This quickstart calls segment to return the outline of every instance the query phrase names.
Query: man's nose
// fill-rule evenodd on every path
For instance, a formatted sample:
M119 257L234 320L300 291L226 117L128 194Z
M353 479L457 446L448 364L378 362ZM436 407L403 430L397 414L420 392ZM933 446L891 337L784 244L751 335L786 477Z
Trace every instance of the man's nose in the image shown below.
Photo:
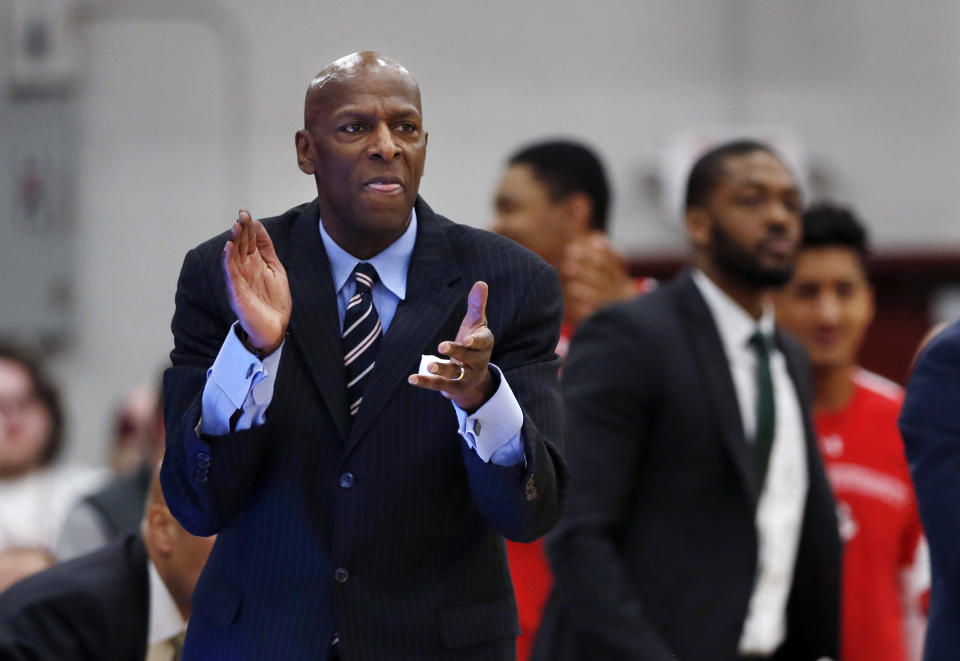
M771 224L781 228L785 228L789 227L791 223L799 222L799 217L796 211L790 208L783 201L775 200L768 205L768 220Z
M385 160L390 160L399 155L400 150L389 127L384 123L379 123L372 135L372 138L368 153L372 158L381 158Z
M836 295L829 293L822 294L818 302L818 311L821 323L836 324L840 318L841 307Z

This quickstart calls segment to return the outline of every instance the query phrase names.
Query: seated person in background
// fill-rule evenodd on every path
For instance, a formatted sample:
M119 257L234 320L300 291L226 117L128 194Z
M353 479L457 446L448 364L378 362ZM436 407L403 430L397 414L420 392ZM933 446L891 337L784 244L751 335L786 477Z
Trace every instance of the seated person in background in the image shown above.
M151 480L152 475L163 453L163 425L162 406L160 399L161 382L158 378L157 383L141 383L127 392L113 413L113 440L110 463L115 475L121 477L144 475L144 495Z
M495 198L496 215L492 230L516 241L540 256L559 272L564 299L564 321L557 353L563 356L577 324L603 305L626 299L652 288L654 281L649 279L633 279L627 274L622 257L611 249L605 234L609 207L609 186L602 163L594 151L584 145L567 141L545 141L526 146L512 156L501 178ZM521 631L518 641L518 659L524 661L528 658L552 581L542 541L526 544L507 541L508 555L518 603Z
M904 397L901 387L855 365L858 349L874 314L874 298L865 265L868 250L865 229L848 209L820 204L805 211L803 218L803 239L792 281L775 296L777 318L802 341L811 358L815 381L814 421L825 466L837 501L841 538L846 542L843 561L841 657L845 661L901 661L920 658L924 624L921 602L929 587L929 559L897 420Z
M82 660L115 661L172 661L177 659L191 608L190 598L215 538L194 537L181 528L166 506L157 478L150 486L148 504L142 515L141 532L123 537L94 552L56 566L17 583L0 596L0 658L12 661L78 661Z
M624 300L653 288L655 281L643 278L633 279L627 273L623 258L610 247L606 234L610 196L610 189L603 165L596 153L585 145L570 141L556 140L535 143L522 148L510 157L495 194L495 217L491 230L512 239L539 255L559 272L564 299L564 322L558 352L563 357L576 325L604 305Z
M16 580L50 564L57 534L69 510L84 495L97 488L103 481L103 471L77 466L55 466L54 462L62 448L64 419L57 390L41 369L39 362L20 350L10 346L0 346L0 591Z
M112 464L116 476L102 489L83 498L70 512L61 530L54 550L57 560L61 561L84 554L101 547L112 539L136 531L139 527L149 485L163 454L164 438L163 411L159 388L143 384L132 389L115 412L114 423L115 432Z

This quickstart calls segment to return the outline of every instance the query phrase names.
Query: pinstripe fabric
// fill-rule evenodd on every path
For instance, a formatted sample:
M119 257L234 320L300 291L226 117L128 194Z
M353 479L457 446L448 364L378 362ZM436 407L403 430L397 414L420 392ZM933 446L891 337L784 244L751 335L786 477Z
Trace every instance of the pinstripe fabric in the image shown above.
M557 519L565 492L566 470L560 457L561 415L554 353L562 309L555 272L526 250L500 237L447 221L418 199L418 234L407 282L407 294L382 340L360 410L350 425L342 345L331 276L319 236L315 201L265 222L287 271L294 303L289 338L280 363L273 401L264 426L215 439L195 435L204 377L232 320L218 258L227 235L222 235L187 253L178 287L171 369L164 375L168 435L162 480L170 509L190 532L220 535L196 589L184 659L325 659L335 621L341 635L340 652L344 661L512 660L518 624L502 535L525 541L542 535ZM435 353L438 342L453 338L466 309L466 294L479 278L489 284L488 324L495 337L493 360L502 370L524 409L525 467L500 467L482 462L456 434L457 421L448 399L406 384L422 353ZM198 483L193 476L201 452L211 455L206 481Z

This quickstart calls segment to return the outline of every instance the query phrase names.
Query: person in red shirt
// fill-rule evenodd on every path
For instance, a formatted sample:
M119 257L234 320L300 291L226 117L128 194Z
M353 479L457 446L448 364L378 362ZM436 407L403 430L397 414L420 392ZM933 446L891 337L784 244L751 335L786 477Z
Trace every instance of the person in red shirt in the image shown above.
M557 140L534 143L522 148L510 157L495 194L495 218L491 229L521 244L537 254L558 271L564 298L564 319L557 352L563 358L577 324L601 307L650 290L655 284L655 280L629 277L623 258L611 248L606 235L610 191L603 165L594 151L580 143ZM518 661L527 661L552 582L542 540L527 544L507 541L508 556L518 604L521 632L518 642Z
M837 502L841 537L845 543L843 564L841 650L842 661L905 661L920 658L929 578L928 556L904 448L896 423L904 397L901 387L856 365L857 352L874 314L874 296L866 272L867 242L864 227L848 209L823 204L811 207L804 215L803 242L791 283L775 295L777 320L799 338L810 355L815 377L814 421L824 462Z

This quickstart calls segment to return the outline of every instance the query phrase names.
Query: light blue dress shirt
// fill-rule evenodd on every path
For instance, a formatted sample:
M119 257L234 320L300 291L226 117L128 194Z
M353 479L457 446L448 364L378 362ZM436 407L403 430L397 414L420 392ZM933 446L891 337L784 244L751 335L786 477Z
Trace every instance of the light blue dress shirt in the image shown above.
M238 432L264 423L273 394L275 380L283 345L261 361L247 350L231 327L212 367L208 371L202 399L201 432L211 435L224 435L230 432L230 419L237 410L242 410L234 428ZM521 434L523 419L522 410L500 369L491 365L499 374L499 387L492 397L474 413L469 415L454 403L461 437L482 459L505 467L525 462ZM386 335L400 301L405 299L407 274L416 239L417 218L414 210L408 228L394 243L368 261L377 271L379 278L372 290L373 299ZM338 315L341 332L347 303L355 292L355 283L350 276L360 260L342 249L329 235L320 220L319 231L329 260L333 282L337 292Z

